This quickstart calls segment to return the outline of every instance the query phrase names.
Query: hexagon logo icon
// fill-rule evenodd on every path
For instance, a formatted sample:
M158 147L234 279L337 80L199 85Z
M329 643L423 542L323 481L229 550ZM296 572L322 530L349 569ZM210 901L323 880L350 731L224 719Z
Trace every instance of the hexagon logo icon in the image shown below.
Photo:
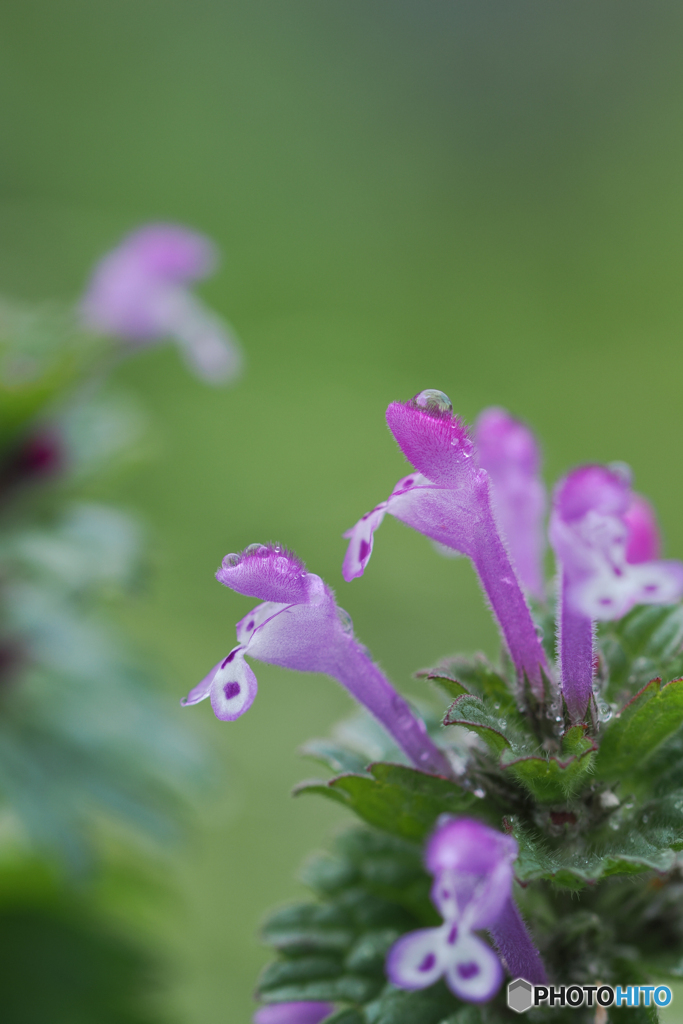
M519 978L509 984L507 991L507 999L508 1007L519 1013L525 1012L531 1008L533 1004L533 989L531 984L523 979Z

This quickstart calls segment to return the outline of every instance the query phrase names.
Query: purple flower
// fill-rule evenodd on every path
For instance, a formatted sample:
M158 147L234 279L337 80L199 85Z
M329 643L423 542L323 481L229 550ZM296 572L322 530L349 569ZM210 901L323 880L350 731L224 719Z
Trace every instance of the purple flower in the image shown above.
M483 1002L492 998L501 986L503 971L499 957L474 932L481 929L490 931L508 967L534 983L545 980L544 968L512 900L513 862L519 852L514 838L504 835L473 819L451 819L441 823L428 842L425 853L425 867L434 878L431 897L443 919L443 924L434 928L421 929L403 936L390 950L386 964L387 976L394 985L408 990L428 987L444 976L448 986L458 998L471 1002ZM505 925L510 917L515 918L515 927L511 930Z
M333 593L318 575L307 572L297 557L282 547L254 544L241 554L227 554L216 576L219 581L239 593L258 598L264 602L243 618L236 626L238 644L188 695L183 704L194 704L210 696L215 715L222 720L234 720L247 711L256 696L257 684L255 675L244 659L247 654L261 661L297 670L324 673L336 679L377 718L416 766L436 774L451 775L448 759L432 742L422 721L415 717L406 701L397 693L354 636L350 618L336 603Z
M661 550L661 543L657 521L656 514L651 504L641 494L633 493L629 507L623 517L627 527L626 561L631 564L636 564L659 559Z
M405 456L415 467L416 471L399 481L388 500L377 506L344 535L350 540L343 567L344 578L348 581L363 574L372 550L374 533L387 512L442 545L471 558L499 624L521 682L526 677L539 698L544 697L543 673L549 676L548 665L524 596L497 527L491 506L489 476L474 457L475 448L462 421L452 413L450 401L441 392L423 391L406 404L392 402L387 411L387 422Z
M595 464L575 469L557 485L550 525L550 539L560 566L560 607L558 644L563 693L572 721L580 721L585 714L592 691L593 651L593 620L610 620L622 617L636 604L666 603L677 600L683 592L683 564L676 561L663 561L651 556L658 554L659 540L653 512L643 499L632 495L629 479L624 471Z
M475 439L479 464L489 475L496 518L523 587L535 598L542 600L544 596L543 558L544 542L543 520L546 502L544 486L539 476L540 460L539 448L532 432L524 423L511 417L505 410L495 407L484 410L478 418L475 429Z
M215 249L209 239L182 227L170 224L151 224L127 236L119 246L104 256L95 269L81 304L81 313L86 326L97 332L121 337L136 345L146 345L170 336L175 338L193 370L202 378L213 383L223 383L235 377L240 370L241 356L239 348L228 326L200 302L187 288L189 282L203 278L212 272L216 261Z
M257 1009L253 1017L253 1024L317 1024L333 1013L334 1008L332 1004L325 1002L310 1002L300 1001L265 1005Z

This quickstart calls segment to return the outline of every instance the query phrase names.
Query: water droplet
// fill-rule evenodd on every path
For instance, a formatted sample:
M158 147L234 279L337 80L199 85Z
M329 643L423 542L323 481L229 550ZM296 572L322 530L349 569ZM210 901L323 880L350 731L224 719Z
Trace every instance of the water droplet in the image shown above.
M555 717L555 721L558 723L562 722L562 716L558 715L556 716Z
M353 635L353 625L351 617L348 612L341 608L337 608L337 616L344 632L350 635Z
M643 814L641 820L646 824L649 819L649 815L645 814Z
M478 798L483 799L486 795L486 793L484 789L480 787L477 787L473 792L474 795Z
M500 709L500 704L495 702L493 706L496 711Z
M230 553L225 556L222 561L223 568L228 568L233 567L239 564L240 560L240 555L235 553Z
M422 751L419 755L419 761L424 763L425 762L429 760L430 756L429 752L427 751Z
M507 725L507 721L505 719L501 719L499 723L501 729L505 729Z
M249 555L264 554L269 550L262 544L258 543L254 543L249 545L244 552L245 555Z
M426 389L415 396L413 400L416 405L429 411L447 412L452 413L452 404L447 395L440 391L431 389Z

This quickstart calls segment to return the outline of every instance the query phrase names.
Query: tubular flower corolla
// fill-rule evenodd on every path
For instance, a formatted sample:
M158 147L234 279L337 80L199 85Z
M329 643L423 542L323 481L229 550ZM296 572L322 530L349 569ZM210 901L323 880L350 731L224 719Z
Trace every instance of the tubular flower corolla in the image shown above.
M182 227L170 224L151 224L127 236L119 246L104 256L95 268L81 304L81 313L85 324L94 331L127 339L132 345L143 346L170 336L175 338L192 369L202 378L213 383L225 383L239 373L242 359L239 347L229 327L189 291L187 284L211 274L216 262L215 248L207 238Z
M502 983L503 971L499 956L473 932L484 928L490 932L509 970L533 983L540 983L546 979L543 965L512 900L513 862L519 852L514 838L504 835L473 819L448 819L439 826L428 842L425 853L425 867L434 878L430 897L443 919L443 924L434 928L421 929L403 936L390 950L386 964L387 975L393 984L403 989L420 989L433 985L442 975L453 993L462 1000L481 1003L492 998Z
M573 721L579 721L585 715L592 691L593 653L593 621L619 619L637 604L669 603L679 599L683 591L683 563L659 560L659 537L653 511L644 498L632 494L629 479L623 469L590 464L575 470L562 480L556 488L550 525L550 538L560 569L560 604L558 649L564 698Z
M495 614L521 682L526 677L538 698L544 694L543 674L549 675L548 665L524 596L497 526L492 509L488 473L478 463L474 445L462 421L452 413L450 401L441 392L423 391L406 404L395 402L387 410L387 422L401 449L416 471L398 482L388 500L377 506L344 535L350 540L343 567L344 578L348 581L363 574L372 551L374 533L387 512L445 547L470 557Z
M257 1009L253 1017L253 1024L318 1024L333 1013L334 1007L331 1003L316 1001L297 1001L265 1005Z
M543 524L546 501L545 488L539 476L540 454L538 445L532 432L524 423L511 417L503 408L488 408L480 414L475 427L475 440L479 465L486 470L490 478L495 516L524 589L537 600L544 598L544 583L542 561L545 542Z
M452 772L447 758L432 742L422 721L415 716L407 703L395 690L355 637L349 615L337 606L333 594L320 577L307 571L296 556L281 547L254 544L241 553L227 555L216 575L219 581L239 593L262 599L262 603L240 621L236 626L238 644L189 694L183 704L194 704L210 696L215 715L222 720L234 720L247 711L256 696L257 680L244 655L282 667L326 674L336 679L381 722L399 746L416 766L437 774L448 775Z

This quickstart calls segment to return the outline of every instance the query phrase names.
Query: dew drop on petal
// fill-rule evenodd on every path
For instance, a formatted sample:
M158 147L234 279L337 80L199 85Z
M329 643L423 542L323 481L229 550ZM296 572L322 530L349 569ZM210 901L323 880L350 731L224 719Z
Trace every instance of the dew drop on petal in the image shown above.
M343 609L338 607L337 612L338 619L344 632L350 635L353 635L353 623L351 617L348 612Z
M452 413L453 408L450 400L447 395L440 391L432 389L426 389L415 396L413 400L416 405L429 411L447 412Z
M233 567L239 564L240 560L240 555L235 553L230 553L225 556L222 561L223 568L228 568Z
M245 550L244 555L253 555L265 553L269 550L265 546L259 543L249 544Z

